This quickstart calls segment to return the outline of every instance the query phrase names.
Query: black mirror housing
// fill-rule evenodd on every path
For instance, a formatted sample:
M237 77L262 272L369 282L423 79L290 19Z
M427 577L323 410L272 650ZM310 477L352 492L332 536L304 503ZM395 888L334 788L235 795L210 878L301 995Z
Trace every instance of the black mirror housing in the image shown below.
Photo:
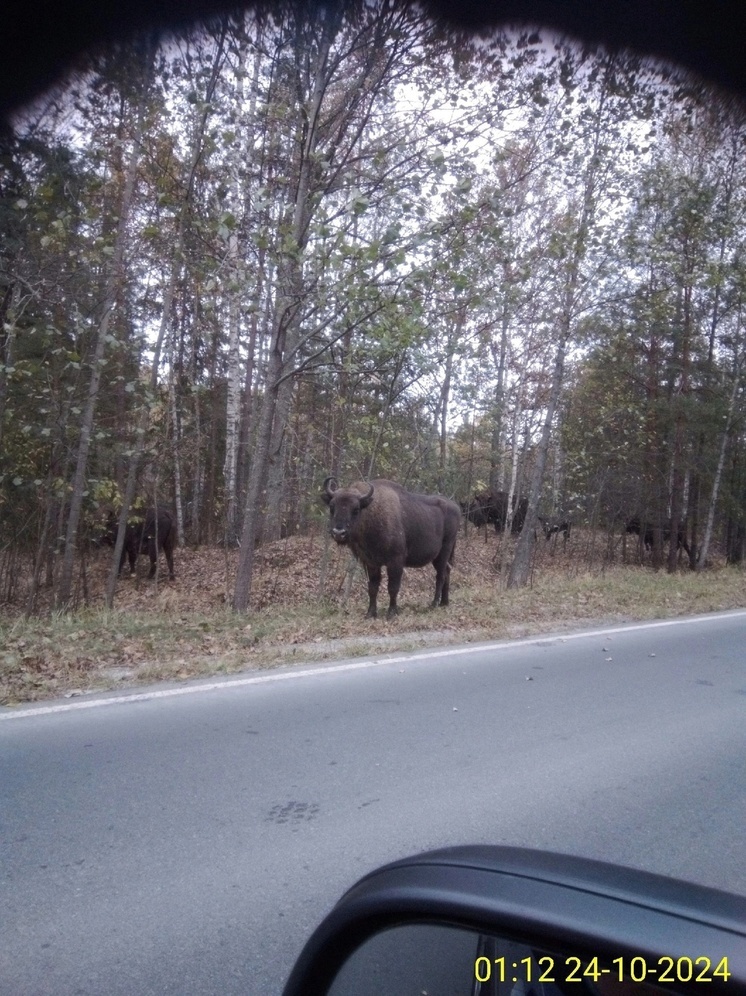
M491 846L464 846L424 853L383 867L365 876L344 895L307 942L284 989L284 996L325 996L346 959L370 938L393 927L415 924L448 925L525 944L584 965L596 959L611 982L624 979L676 993L746 995L746 898L656 875L582 858L518 848Z

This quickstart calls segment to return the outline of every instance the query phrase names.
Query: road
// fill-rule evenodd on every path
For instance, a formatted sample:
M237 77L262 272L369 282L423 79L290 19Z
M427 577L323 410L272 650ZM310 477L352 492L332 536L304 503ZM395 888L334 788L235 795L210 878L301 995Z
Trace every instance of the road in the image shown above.
M278 994L304 939L342 892L358 877L377 864L428 848L473 841L538 847L625 863L746 894L744 827L746 823L746 612L721 616L358 662L264 673L205 689L112 703L111 696L0 712L0 994L62 994L247 994L263 996Z

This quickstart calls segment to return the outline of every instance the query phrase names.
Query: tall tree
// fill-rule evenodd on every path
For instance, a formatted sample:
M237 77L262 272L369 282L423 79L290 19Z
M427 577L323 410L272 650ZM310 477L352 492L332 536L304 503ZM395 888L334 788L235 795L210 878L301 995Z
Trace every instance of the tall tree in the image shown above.
M134 110L134 128L117 215L118 219L111 255L111 262L107 269L92 358L90 364L90 376L85 407L81 418L74 474L70 488L70 499L62 567L56 597L57 606L64 609L69 606L72 590L72 582L81 513L85 494L88 460L107 344L109 337L109 326L125 278L124 259L130 214L133 203L138 166L141 154L141 144L153 56L153 46L147 41L144 61L145 69L141 78Z
M598 222L598 202L605 185L609 184L614 153L625 137L620 124L629 105L630 91L636 88L638 67L619 58L606 55L595 56L589 64L567 52L559 65L560 79L567 98L567 108L572 119L576 112L572 106L576 97L581 105L579 116L584 140L576 146L571 154L578 162L575 193L558 228L554 248L558 263L555 339L556 343L550 390L536 456L527 512L508 577L508 588L520 587L528 582L536 532L536 525L553 425L563 385L567 350L575 332L583 294L590 278L587 266L595 226Z
M284 21L288 57L282 64L287 95L295 111L287 183L287 196L279 226L275 284L265 384L257 426L241 538L241 551L232 607L239 611L247 608L251 587L255 541L273 441L284 434L292 393L292 381L330 342L315 343L321 330L312 319L306 330L308 285L314 285L323 272L310 265L308 257L316 220L321 224L322 245L342 262L359 263L366 255L348 244L348 233L356 216L367 210L377 185L375 175L370 191L348 187L349 177L360 177L362 163L386 152L377 134L364 143L364 133L377 103L393 86L407 65L422 58L418 48L432 29L422 15L387 0L378 7L337 5L310 9L291 8ZM359 322L378 311L381 305L375 299L355 320ZM344 335L344 318L335 337ZM338 233L330 243L326 233Z

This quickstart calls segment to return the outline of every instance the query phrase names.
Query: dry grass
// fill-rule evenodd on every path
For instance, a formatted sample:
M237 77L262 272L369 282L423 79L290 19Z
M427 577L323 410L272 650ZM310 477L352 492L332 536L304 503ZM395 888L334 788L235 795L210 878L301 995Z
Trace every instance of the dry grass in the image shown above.
M493 533L486 544L475 532L458 546L451 587L451 606L446 610L431 611L433 570L406 571L400 597L401 615L393 621L365 619L367 598L362 570L350 577L350 555L327 544L324 537L293 538L258 549L254 583L254 609L247 615L235 615L230 609L237 555L214 549L177 551L177 582L147 582L147 560L140 558L138 577L120 582L115 611L106 611L102 598L110 553L103 552L88 565L85 584L90 604L67 616L50 614L25 621L12 606L6 606L0 628L0 703L7 704L169 679L176 680L311 661L411 649L433 644L462 643L564 630L577 626L659 618L746 606L746 572L718 565L699 575L684 569L674 576L639 566L602 566L603 538L576 529L567 548L539 541L531 586L518 591L505 591L495 563L501 543ZM387 606L385 592L378 604Z

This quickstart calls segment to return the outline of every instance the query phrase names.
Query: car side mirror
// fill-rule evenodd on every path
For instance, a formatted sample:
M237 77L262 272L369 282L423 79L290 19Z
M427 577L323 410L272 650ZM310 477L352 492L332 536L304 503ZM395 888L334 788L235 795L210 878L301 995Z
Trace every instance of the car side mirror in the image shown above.
M284 996L525 996L564 996L568 993L628 996L647 992L746 995L746 898L602 862L517 848L474 846L429 852L381 868L364 877L346 893L308 941L285 987Z

